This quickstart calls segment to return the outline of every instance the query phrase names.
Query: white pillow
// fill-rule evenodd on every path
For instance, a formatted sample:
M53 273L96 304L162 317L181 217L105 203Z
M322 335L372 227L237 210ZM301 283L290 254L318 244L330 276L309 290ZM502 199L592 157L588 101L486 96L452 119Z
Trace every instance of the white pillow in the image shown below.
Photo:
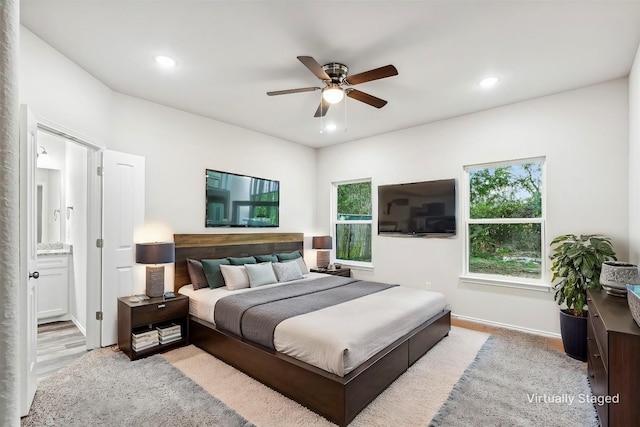
M244 264L249 279L250 287L256 287L265 285L270 284L277 283L277 280L273 270L271 262L262 262L264 263L252 264Z
M304 277L300 270L297 262L282 262L273 264L273 269L276 275L279 282L285 282L294 280L303 279Z
M248 276L244 265L220 265L220 269L225 282L226 287L230 290L235 290L250 287L249 277Z
M307 265L302 257L298 257L298 258L291 260L287 261L283 261L286 262L297 263L298 266L300 271L303 275L309 274L309 270Z

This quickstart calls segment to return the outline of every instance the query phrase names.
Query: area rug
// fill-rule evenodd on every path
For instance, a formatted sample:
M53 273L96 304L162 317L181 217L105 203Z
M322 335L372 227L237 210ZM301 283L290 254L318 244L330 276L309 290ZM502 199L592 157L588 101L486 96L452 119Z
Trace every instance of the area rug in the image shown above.
M484 333L453 327L450 333L381 394L349 424L354 427L426 426L447 398L451 390L489 336ZM194 346L187 346L164 354L163 356L210 393L218 398L248 420L260 427L293 427L303 426L322 427L335 425L329 421L256 381Z
M586 364L540 345L536 336L513 332L490 337L478 354L476 359L455 386L446 402L429 425L436 427L477 426L558 426L595 427L599 425L594 405L588 402L591 392L586 371Z
M30 413L20 421L22 426L171 426L237 426L248 427L253 425L203 389L160 356L156 355L133 362L120 352L115 353L109 349L93 350L63 369L38 383L38 387Z

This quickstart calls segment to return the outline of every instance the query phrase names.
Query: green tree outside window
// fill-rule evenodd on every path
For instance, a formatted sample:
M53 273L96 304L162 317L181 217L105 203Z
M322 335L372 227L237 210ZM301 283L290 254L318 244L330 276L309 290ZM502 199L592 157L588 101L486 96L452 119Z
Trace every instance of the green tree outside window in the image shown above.
M469 249L468 260L468 272L477 273L540 279L542 275L542 253L543 223L542 200L542 161L533 161L500 166L469 169L469 208L467 224Z
M342 184L336 185L337 199L337 209L335 223L336 259L346 261L352 261L371 262L371 239L372 223L371 188L371 181Z

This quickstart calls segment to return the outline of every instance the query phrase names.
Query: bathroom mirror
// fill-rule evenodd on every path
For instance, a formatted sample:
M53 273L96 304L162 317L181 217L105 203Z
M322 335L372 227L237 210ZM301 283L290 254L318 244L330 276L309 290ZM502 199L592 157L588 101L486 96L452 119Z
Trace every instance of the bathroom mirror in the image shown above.
M36 242L40 244L63 242L65 224L63 207L65 195L64 183L63 179L66 160L66 142L64 138L40 129L38 135L36 181L37 190L36 197Z
M37 239L37 243L50 243L61 242L62 216L61 190L62 176L60 169L53 169L37 168L36 175L37 190L36 197L37 199L36 204L37 208L36 213L37 229L36 233Z

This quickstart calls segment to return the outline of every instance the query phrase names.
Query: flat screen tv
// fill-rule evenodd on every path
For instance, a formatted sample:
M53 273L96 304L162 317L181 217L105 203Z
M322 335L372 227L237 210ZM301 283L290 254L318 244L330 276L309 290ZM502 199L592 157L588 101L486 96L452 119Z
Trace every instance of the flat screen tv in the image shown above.
M378 186L378 234L396 236L451 236L456 234L456 183L455 179L440 180Z
M279 227L279 181L214 170L206 169L206 204L205 227Z

